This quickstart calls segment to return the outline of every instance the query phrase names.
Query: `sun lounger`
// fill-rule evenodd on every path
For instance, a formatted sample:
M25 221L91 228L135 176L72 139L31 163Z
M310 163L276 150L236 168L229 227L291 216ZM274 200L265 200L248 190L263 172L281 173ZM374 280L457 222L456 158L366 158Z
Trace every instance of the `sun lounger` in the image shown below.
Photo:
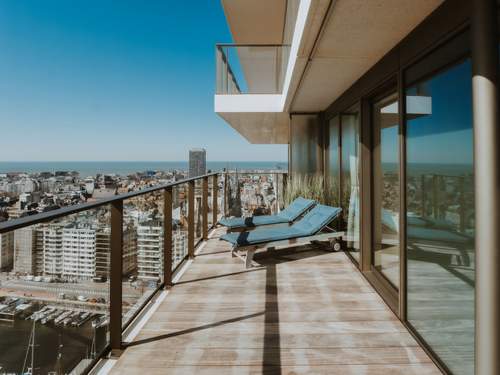
M237 218L222 218L218 223L228 228L228 231L242 229L247 229L267 225L277 224L292 223L315 205L316 201L299 197L292 202L286 209L275 215L269 215L255 216L244 218L241 217Z
M312 209L299 220L289 227L275 228L258 228L252 231L224 234L220 239L230 242L233 246L232 253L234 256L238 256L244 260L247 268L251 267L253 263L253 256L257 250L262 249L285 247L296 246L318 241L328 241L334 244L334 250L340 250L340 240L344 232L334 232L328 225L340 216L341 208L325 206L326 205L317 205ZM325 230L330 230L330 233L320 233ZM240 253L246 253L242 257Z

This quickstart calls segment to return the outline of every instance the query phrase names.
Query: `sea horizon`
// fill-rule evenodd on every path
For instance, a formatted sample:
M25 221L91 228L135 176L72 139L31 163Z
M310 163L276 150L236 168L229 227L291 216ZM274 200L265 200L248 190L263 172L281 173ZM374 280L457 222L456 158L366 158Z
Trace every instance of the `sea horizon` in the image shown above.
M10 173L17 172L34 173L64 171L78 171L81 177L95 176L97 174L109 174L128 175L136 172L151 171L188 170L188 160L182 160L180 161L0 161L0 173ZM263 170L288 169L288 162L278 161L207 161L207 170L219 171L225 168L230 169L253 170Z

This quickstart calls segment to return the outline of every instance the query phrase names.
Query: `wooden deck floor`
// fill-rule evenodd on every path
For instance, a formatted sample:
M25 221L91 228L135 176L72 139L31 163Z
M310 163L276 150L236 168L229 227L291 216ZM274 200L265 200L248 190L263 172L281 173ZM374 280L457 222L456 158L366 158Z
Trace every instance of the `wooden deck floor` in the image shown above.
M262 267L246 270L239 259L230 257L228 245L214 237L206 245L177 284L170 292L111 370L113 374L379 374L387 375L394 374L440 374L438 369L372 288L355 268L344 253L333 253L318 249L305 248L276 251L273 256L255 256Z

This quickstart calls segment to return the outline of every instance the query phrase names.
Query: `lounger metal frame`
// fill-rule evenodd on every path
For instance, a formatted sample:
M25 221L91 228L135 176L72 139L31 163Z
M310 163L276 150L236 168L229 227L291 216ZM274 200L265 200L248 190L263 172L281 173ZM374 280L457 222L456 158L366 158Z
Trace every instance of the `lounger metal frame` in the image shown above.
M329 242L333 250L337 251L341 250L341 244L342 238L345 234L345 232L340 232L333 231L326 233L319 233L314 235L294 238L293 239L273 241L241 246L235 244L231 250L232 257L237 257L243 260L247 269L257 265L253 260L255 253L260 250L272 250L280 248L285 248L304 245L321 242ZM332 229L326 226L326 229L332 230ZM240 254L240 252L244 252L246 254Z

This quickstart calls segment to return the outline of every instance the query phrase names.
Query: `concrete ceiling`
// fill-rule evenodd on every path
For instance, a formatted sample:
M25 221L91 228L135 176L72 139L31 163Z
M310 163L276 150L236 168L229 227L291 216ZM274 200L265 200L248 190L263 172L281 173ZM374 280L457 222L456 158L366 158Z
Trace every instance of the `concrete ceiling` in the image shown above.
M442 0L334 0L322 33L312 54L312 58L306 68L303 78L292 102L291 111L297 112L322 111L337 98L411 31L436 8L444 1ZM309 37L301 51L310 51L307 45L311 46L312 41Z
M287 144L289 139L289 114L281 112L248 112L244 113L234 112L217 113L240 134L246 138L250 143L257 144Z
M286 7L286 0L221 0L225 15L235 44L281 44L283 40L283 35Z

